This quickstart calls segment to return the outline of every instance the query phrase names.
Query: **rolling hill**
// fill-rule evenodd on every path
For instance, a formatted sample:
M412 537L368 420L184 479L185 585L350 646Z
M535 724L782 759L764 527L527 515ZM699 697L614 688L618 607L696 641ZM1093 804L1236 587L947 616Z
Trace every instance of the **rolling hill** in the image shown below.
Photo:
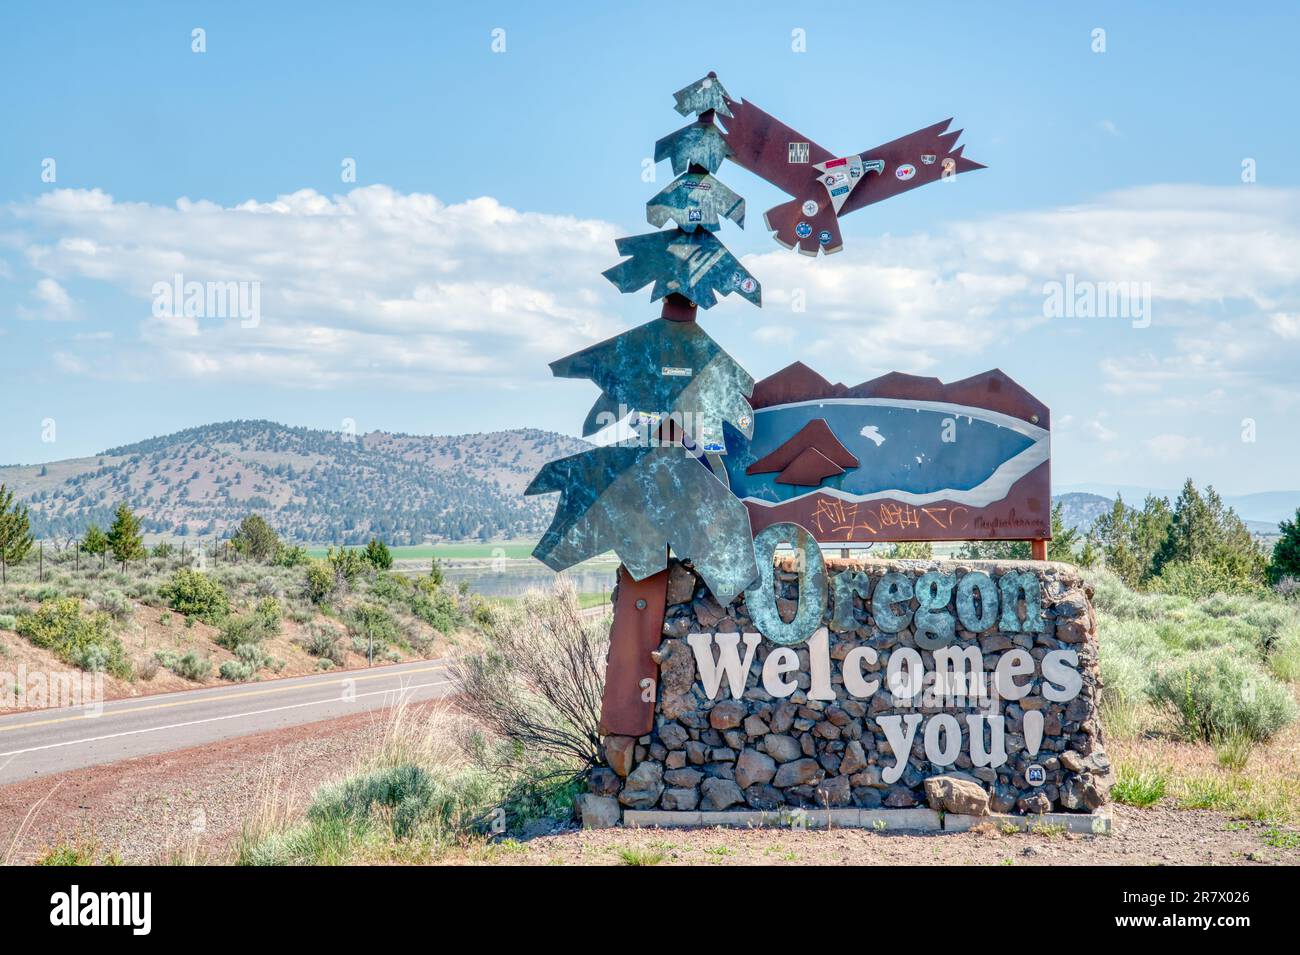
M452 436L420 436L378 432L350 435L255 420L209 424L107 450L96 456L37 465L0 467L0 479L31 507L33 531L44 538L80 534L91 521L106 527L118 502L126 500L140 516L146 532L186 535L223 534L250 512L260 513L286 538L306 542L363 543L372 535L394 544L419 543L427 539L491 539L540 536L555 508L552 497L523 498L522 490L544 462L586 448L581 440L533 428Z

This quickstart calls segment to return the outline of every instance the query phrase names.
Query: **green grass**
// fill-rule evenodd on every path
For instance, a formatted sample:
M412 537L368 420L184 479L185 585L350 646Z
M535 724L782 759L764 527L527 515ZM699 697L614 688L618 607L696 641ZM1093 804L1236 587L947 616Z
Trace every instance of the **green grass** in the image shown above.
M1130 767L1121 767L1117 780L1112 791L1112 797L1115 801L1140 808L1148 808L1158 803L1165 797L1168 784L1167 774L1161 769L1136 770Z
M664 860L665 854L661 851L633 848L620 850L619 857L624 865L633 866L652 866L657 865Z

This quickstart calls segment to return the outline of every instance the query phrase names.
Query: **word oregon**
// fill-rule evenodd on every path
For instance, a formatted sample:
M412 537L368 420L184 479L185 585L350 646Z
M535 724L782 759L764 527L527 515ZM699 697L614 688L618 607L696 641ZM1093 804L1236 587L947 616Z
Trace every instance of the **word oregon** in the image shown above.
M863 625L854 601L855 596L869 609L877 630L895 634L912 627L916 645L931 651L954 643L957 623L975 635L995 627L1004 632L1042 632L1048 629L1042 614L1041 587L1038 576L1026 571L1004 573L996 583L990 575L979 570L966 573L959 580L956 574L930 570L916 579L897 571L886 572L873 587L872 576L856 570L836 574L828 588L822 551L805 531L790 524L775 524L764 530L754 541L761 577L746 590L745 604L757 629L772 642L787 646L803 643L822 623L831 594L834 598L831 625L837 631L851 631ZM776 544L784 541L796 544L795 561L799 574L799 603L793 620L784 622L776 607L777 585L773 559ZM956 615L946 609L955 595Z

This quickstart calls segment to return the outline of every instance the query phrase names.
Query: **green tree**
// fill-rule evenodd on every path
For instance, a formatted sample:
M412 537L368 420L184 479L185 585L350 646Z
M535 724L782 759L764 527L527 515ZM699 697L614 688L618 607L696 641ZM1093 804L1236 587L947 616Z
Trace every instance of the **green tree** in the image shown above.
M1142 571L1142 579L1148 579L1155 571L1155 559L1169 533L1172 520L1172 512L1167 499L1149 494L1144 502L1142 510L1135 512L1132 527L1132 545L1134 554Z
M253 514L245 517L242 521L239 529L232 539L233 546L243 556L261 562L270 562L277 554L281 546L280 539L274 529L259 515Z
M1189 478L1175 504L1167 535L1156 553L1152 570L1157 577L1179 564L1213 569L1214 576L1237 581L1247 588L1258 586L1264 581L1268 561L1247 527L1231 508L1225 506L1219 494L1210 486L1202 496Z
M0 583L7 583L7 568L22 561L31 549L34 539L31 532L28 508L15 502L13 492L9 491L4 484L0 484Z
M1293 520L1283 520L1280 525L1281 536L1275 544L1268 570L1268 579L1271 584L1276 584L1286 577L1300 579L1300 509Z
M108 547L124 573L129 561L140 559L146 554L140 530L140 521L124 502L117 506L114 520L106 536Z
M444 582L444 573L440 562L436 556L431 558L431 565L429 577L432 579L436 586L441 587Z
M1133 529L1136 513L1124 503L1121 495L1117 495L1110 511L1101 515L1094 521L1089 536L1097 541L1107 569L1118 575L1128 586L1136 586L1143 574L1141 563L1133 548Z
M1076 547L1083 538L1083 534L1076 528L1065 526L1063 519L1063 504L1057 503L1051 509L1051 528L1052 538L1048 545L1047 552L1047 560L1085 565L1081 556L1075 553ZM1086 546L1082 549L1087 553L1091 553Z
M1168 503L1165 499L1149 495L1140 510L1126 505L1118 495L1110 511L1098 517L1089 532L1090 543L1095 541L1107 568L1118 575L1131 587L1138 587L1150 579L1154 573L1156 556L1168 535L1172 517Z
M83 552L90 555L101 555L101 568L104 562L104 556L108 549L108 541L106 535L97 525L92 523L88 526L80 546Z
M392 568L393 559L389 550L383 542L375 538L371 538L363 553L363 558L379 570L388 570Z

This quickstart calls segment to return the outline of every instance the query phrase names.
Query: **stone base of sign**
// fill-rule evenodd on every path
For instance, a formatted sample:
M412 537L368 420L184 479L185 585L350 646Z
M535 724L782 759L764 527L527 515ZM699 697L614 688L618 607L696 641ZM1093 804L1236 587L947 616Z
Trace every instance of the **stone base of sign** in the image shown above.
M1113 818L1108 812L1029 815L995 814L984 816L941 814L928 808L870 810L850 809L775 811L693 811L625 810L622 825L633 828L706 828L719 826L745 828L804 828L811 829L866 828L884 832L965 832L982 825L1026 831L1061 830L1073 833L1107 835L1113 833Z
M759 633L744 596L721 606L685 562L670 562L661 644L649 655L657 672L651 730L639 735L605 734L602 747L605 764L591 772L591 825L670 825L781 825L800 812L808 825L938 829L939 812L951 819L947 829L988 821L1025 828L1052 826L1093 833L1115 777L1099 715L1100 665L1091 589L1075 567L1054 562L827 559L815 590L800 566L783 557L777 561L774 599L783 622L794 618L803 599L821 603L820 637L783 648ZM889 675L896 657L917 676L911 693ZM928 573L932 589L924 612L912 588ZM939 669L970 674L972 682L939 683ZM735 659L724 677L723 643ZM950 643L934 641L946 622ZM949 603L935 604L942 585ZM706 692L704 669L713 673Z

